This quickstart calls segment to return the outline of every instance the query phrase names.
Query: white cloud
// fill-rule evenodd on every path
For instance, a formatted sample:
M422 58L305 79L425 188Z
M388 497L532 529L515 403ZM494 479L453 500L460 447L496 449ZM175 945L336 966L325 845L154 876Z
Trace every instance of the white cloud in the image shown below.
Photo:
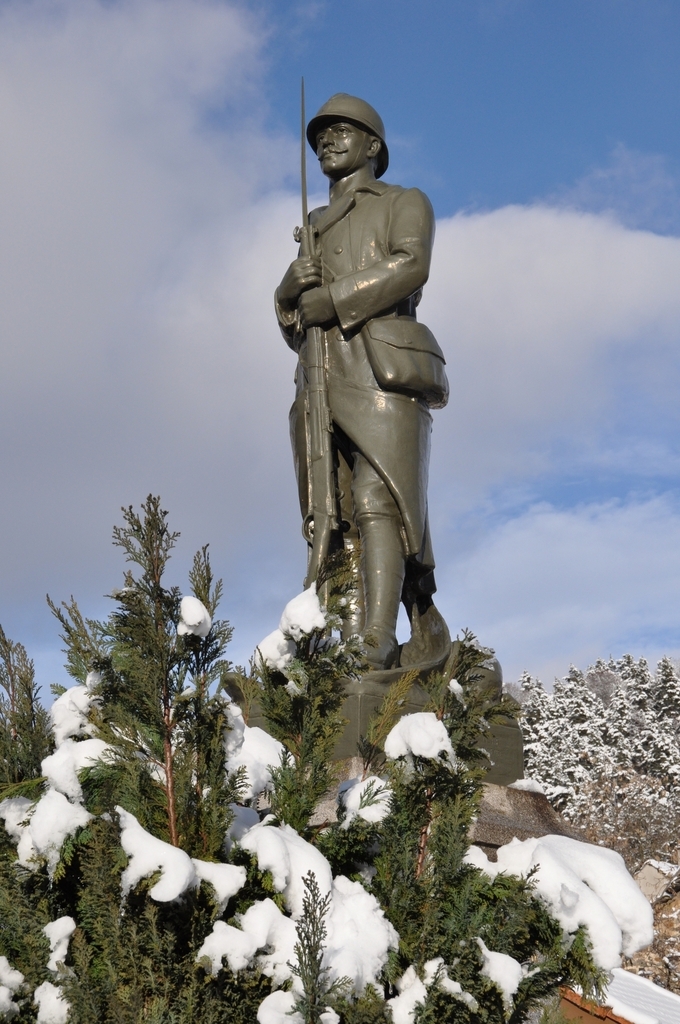
M617 408L621 379L634 390L643 386L645 376L638 373L640 357L677 379L678 369L674 346L680 338L680 240L627 229L607 217L541 207L507 207L487 214L459 215L439 223L431 281L422 304L422 315L434 330L447 355L452 391L449 408L435 419L436 472L450 476L450 500L459 505L478 499L492 489L550 469L555 444L562 446L562 457L599 459L602 447L617 443L606 435Z
M0 16L0 101L5 127L5 154L0 179L3 244L0 254L0 300L3 310L3 373L0 379L0 429L3 440L3 493L0 526L13 543L3 546L0 567L11 602L5 600L1 618L9 630L47 589L60 597L74 591L87 599L109 590L121 567L107 543L121 504L140 500L150 489L161 493L192 548L212 537L224 560L241 545L235 535L249 521L255 531L272 518L271 479L275 464L287 463L280 475L290 481L286 418L293 364L271 317L271 296L281 265L294 250L291 232L298 212L291 201L268 199L289 169L295 148L285 138L269 137L261 126L266 110L261 90L263 29L240 5L202 0L131 0L119 3L38 1L4 4ZM289 482L288 505L291 532L296 532L294 486ZM265 246L263 225L271 210L275 221Z
M625 225L632 228L645 228L664 233L677 234L680 227L680 182L676 166L664 155L639 152L619 143L613 149L605 165L593 167L575 184L556 193L553 199L556 204L597 213L610 211Z
M235 654L242 659L277 621L284 602L300 588L304 561L287 427L295 359L277 334L271 294L295 248L290 232L299 219L299 200L284 189L297 157L295 140L266 130L264 44L269 30L241 4L203 0L29 0L0 8L0 98L6 150L0 174L0 299L3 311L3 372L0 381L0 431L3 459L0 572L5 585L0 620L11 635L36 645L46 666L56 632L40 603L46 589L57 599L75 593L93 614L120 577L121 559L107 543L120 506L159 492L183 536L172 580L180 583L192 550L209 539L216 570L226 577L225 611L237 625ZM521 511L546 479L577 469L590 479L622 467L632 476L676 464L680 240L631 230L605 216L534 205L450 218L439 223L433 270L421 311L447 351L452 385L451 406L435 416L431 500L441 599L454 629L467 622L513 664L528 665L551 647L561 665L598 638L586 621L600 622L602 643L639 627L624 609L565 617L562 593L545 585L536 624L506 646L507 614L482 597L483 584L514 593L512 608L521 617L509 551L527 550L522 526L539 521L537 511ZM572 533L585 512L553 512L554 550L580 550ZM646 576L645 520L628 517L628 548L641 551L637 574ZM671 514L657 523L659 544L676 529ZM530 588L525 589L526 622L535 621Z
M207 225L226 216L252 194L249 177L259 179L249 146L243 146L242 163L223 151L223 139L208 132L202 122L207 105L220 106L247 85L259 43L243 15L223 4L183 0L105 3L87 0L83 2L4 4L0 40L0 80L6 147L0 179L3 206L2 299L9 339L6 384L52 389L57 381L70 399L82 391L77 370L100 375L113 355L130 358L146 324L142 318L154 289L185 270L188 243Z
M450 620L474 628L483 643L494 645L508 679L516 679L525 669L547 682L566 673L571 662L585 668L599 657L617 657L629 649L653 659L680 650L680 507L675 497L667 495L644 500L590 504L564 510L542 503L492 528L468 551L452 558L442 568L446 583L442 607Z

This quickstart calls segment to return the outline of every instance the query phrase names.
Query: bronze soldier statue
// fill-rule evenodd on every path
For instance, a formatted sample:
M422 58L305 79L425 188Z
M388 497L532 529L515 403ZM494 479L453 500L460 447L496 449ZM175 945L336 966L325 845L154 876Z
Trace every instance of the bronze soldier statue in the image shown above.
M435 591L434 564L428 526L427 491L432 409L444 406L449 396L442 351L429 329L417 321L416 312L429 271L435 220L428 198L416 188L406 189L380 181L389 164L383 121L365 100L339 93L326 102L307 126L306 136L330 184L330 204L310 212L317 251L293 260L276 292L276 312L284 338L299 357L290 426L303 520L309 522L312 497L310 445L310 335L317 327L321 347L337 506L333 544L360 548L359 596L344 622L344 634L372 635L374 645L366 645L366 658L373 670L432 665L450 653L449 633L431 598ZM412 638L400 651L395 633L400 602L404 603L412 626Z

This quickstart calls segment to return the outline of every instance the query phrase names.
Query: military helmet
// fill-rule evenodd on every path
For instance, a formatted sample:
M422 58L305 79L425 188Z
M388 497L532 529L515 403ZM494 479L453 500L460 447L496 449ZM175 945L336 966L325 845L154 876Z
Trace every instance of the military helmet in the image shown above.
M364 100L345 93L339 93L332 96L309 122L306 132L310 146L316 151L316 139L319 131L326 125L340 121L346 121L356 125L379 139L382 144L376 163L376 177L381 177L388 167L389 155L385 140L385 131L383 121L375 109Z

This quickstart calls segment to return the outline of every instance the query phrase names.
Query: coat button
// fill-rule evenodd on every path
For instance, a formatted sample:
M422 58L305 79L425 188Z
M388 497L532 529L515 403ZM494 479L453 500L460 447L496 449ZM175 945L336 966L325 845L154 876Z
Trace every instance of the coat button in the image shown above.
M343 250L343 246L336 246L334 250L335 254L342 254Z

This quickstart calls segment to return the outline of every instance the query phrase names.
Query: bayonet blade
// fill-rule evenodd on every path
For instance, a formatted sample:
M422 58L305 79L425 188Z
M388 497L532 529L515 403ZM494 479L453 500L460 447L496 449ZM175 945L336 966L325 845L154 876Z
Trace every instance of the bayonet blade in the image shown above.
M301 79L301 186L302 208L302 225L303 229L307 227L308 223L307 173L306 158L306 127L305 104L305 91L304 76Z

